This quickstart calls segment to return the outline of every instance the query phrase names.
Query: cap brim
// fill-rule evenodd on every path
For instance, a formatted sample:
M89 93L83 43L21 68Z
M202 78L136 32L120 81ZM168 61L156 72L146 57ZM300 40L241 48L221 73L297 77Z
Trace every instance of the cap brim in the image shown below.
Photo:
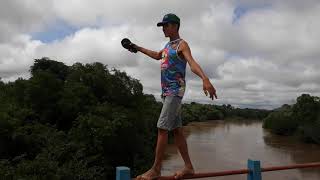
M158 28L160 26L164 26L162 25L169 23L167 21L164 21L157 23Z

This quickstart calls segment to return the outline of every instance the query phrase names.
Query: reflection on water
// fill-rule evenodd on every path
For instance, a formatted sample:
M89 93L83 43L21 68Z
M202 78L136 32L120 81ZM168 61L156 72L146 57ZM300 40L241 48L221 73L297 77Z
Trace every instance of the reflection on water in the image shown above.
M188 142L189 152L196 171L201 172L233 170L247 168L247 159L261 160L262 167L273 166L287 165L299 163L316 162L320 162L320 146L318 145L301 143L289 137L285 137L274 135L266 131L262 127L262 123L258 121L248 122L235 121L231 122L217 121L211 121L207 122L200 122L192 123L184 127L186 137ZM275 179L284 180L320 180L320 168L314 168L312 169L288 170L263 173L263 180ZM183 161L174 145L169 145L166 152L167 158L163 164L162 175L172 175L173 172L183 167ZM246 179L246 175L234 175L230 176L209 178L202 179L225 180L237 180Z

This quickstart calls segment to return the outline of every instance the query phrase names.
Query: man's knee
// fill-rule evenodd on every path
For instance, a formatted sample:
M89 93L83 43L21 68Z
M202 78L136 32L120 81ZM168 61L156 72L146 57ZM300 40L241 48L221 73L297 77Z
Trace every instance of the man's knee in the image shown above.
M168 130L158 128L158 134L161 135L167 135L168 134Z
M179 127L179 128L174 129L173 132L173 133L175 137L180 136L184 135L183 134L183 129Z

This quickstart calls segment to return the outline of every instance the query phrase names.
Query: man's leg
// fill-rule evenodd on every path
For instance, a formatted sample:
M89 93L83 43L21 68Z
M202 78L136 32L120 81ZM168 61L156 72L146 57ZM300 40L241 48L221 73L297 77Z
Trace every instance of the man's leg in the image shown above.
M168 130L158 129L158 137L156 149L155 161L153 165L153 168L160 172L165 149L168 142Z
M155 156L155 160L153 165L152 168L143 174L137 177L138 180L149 180L154 179L160 176L161 172L161 167L165 149L168 141L168 130L158 129L158 135L156 149Z
M178 179L181 178L185 175L194 174L194 169L189 156L187 144L186 139L184 136L182 127L180 127L173 130L175 143L178 148L181 155L184 161L185 165L185 167L181 170L176 172L174 177Z

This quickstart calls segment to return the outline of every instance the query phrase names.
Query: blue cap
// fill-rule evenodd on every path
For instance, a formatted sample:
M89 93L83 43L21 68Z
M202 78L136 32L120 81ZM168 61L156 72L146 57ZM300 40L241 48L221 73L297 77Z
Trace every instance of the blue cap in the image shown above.
M170 13L168 14L166 14L163 18L162 22L157 23L158 28L159 26L163 26L164 24L171 23L180 24L180 18L174 14Z

